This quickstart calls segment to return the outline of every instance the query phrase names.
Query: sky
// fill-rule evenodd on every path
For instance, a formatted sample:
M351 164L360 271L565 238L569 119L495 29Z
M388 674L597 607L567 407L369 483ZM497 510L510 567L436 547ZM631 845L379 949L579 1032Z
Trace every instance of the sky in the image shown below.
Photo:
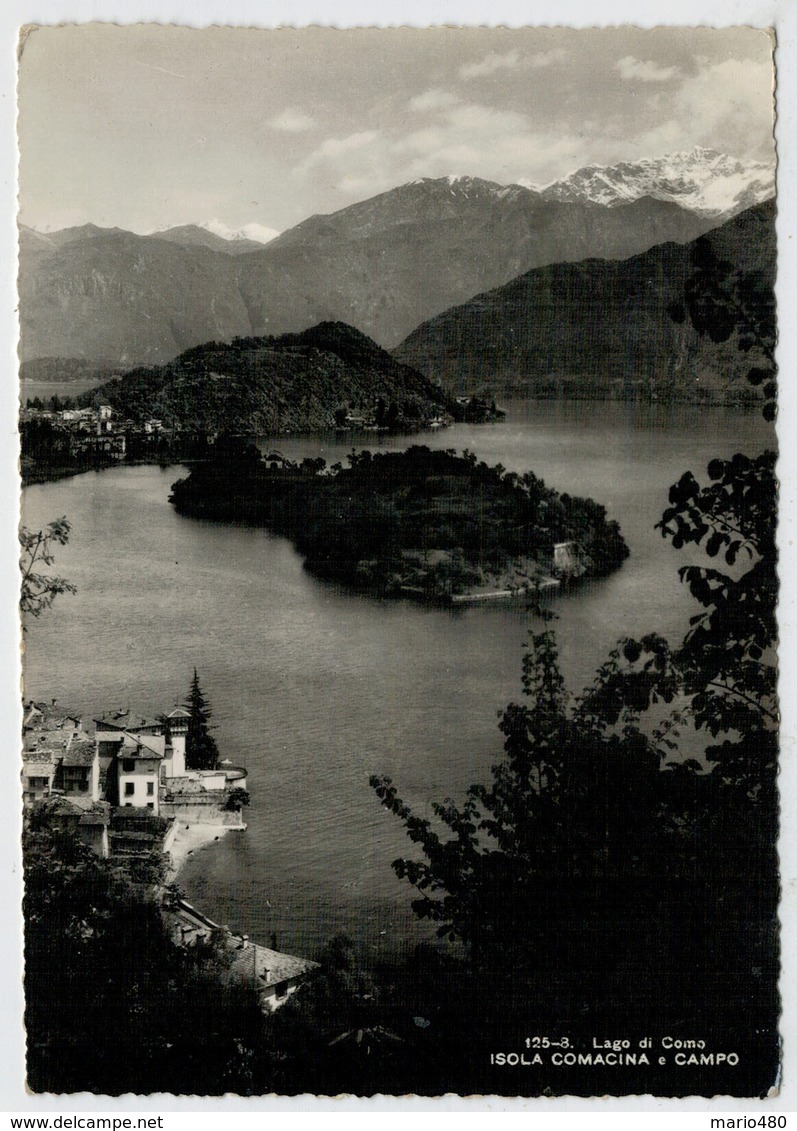
M314 213L330 212L420 176L473 175L504 183L544 184L588 163L607 164L707 145L743 159L769 159L772 154L772 74L770 38L758 29L451 29L267 30L91 25L38 28L26 40L19 73L20 220L48 230L88 222L145 232L184 223L211 223L221 234L244 227L257 239L287 228Z
M772 158L772 44L766 32L749 28L570 29L566 28L304 29L181 28L158 25L89 25L36 28L26 39L19 70L20 221L45 230L88 222L146 232L184 223L212 223L220 233L245 227L259 239L292 226L311 214L331 212L418 177L471 174L504 184L543 185L589 163L607 164L706 146L746 160Z

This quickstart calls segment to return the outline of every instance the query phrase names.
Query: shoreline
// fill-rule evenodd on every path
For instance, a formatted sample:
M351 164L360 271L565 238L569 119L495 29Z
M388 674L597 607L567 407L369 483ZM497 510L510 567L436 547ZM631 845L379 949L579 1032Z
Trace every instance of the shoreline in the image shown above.
M203 848L219 840L230 831L242 831L246 826L230 826L195 822L190 823L178 817L176 834L167 852L171 860L164 881L166 885L174 883L188 860Z
M40 467L32 471L27 472L23 469L20 475L22 488L54 482L93 472L98 473L107 470L118 468L129 468L137 466L190 467L201 461L193 459L180 460L176 458L165 463L159 458L142 458L133 460L115 460L85 467L68 467L46 468Z

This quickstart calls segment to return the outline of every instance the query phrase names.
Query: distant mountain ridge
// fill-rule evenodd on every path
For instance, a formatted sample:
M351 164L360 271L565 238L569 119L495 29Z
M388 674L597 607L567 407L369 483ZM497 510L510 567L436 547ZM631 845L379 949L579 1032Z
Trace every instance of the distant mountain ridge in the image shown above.
M32 257L21 240L19 286L21 335L20 354L22 361L40 357L66 357L126 365L172 358L191 344L250 333L249 315L237 287L235 265L237 257L201 246L187 247L173 242L116 230L109 230L65 239L52 251L36 249Z
M152 233L150 238L165 240L187 247L201 246L232 255L259 250L265 245L261 242L238 235L227 237L217 234L204 225L187 224Z
M542 194L520 185L501 185L474 177L419 179L328 215L312 216L266 244L225 239L202 226L188 225L147 236L89 225L53 233L20 232L21 359L65 357L118 364L159 364L204 341L298 332L321 321L340 321L354 326L386 347L398 344L419 324L480 292L496 287L537 266L596 258L622 260L666 241L685 243L712 228L717 218L682 207L679 202L641 193L644 181L638 175L622 200L615 191L611 203L585 198L559 200L549 186ZM716 171L723 163L716 154L703 160Z
M414 367L452 394L485 390L540 396L640 396L679 400L749 400L755 395L742 376L753 362L751 355L738 353L735 337L720 346L697 334L688 322L674 320L669 309L684 300L685 284L694 271L694 246L669 242L621 262L590 259L579 263L550 265L527 272L502 287L483 293L419 326L393 353L398 359ZM717 257L745 273L755 273L763 290L773 288L775 269L774 203L770 201L741 213L704 237Z

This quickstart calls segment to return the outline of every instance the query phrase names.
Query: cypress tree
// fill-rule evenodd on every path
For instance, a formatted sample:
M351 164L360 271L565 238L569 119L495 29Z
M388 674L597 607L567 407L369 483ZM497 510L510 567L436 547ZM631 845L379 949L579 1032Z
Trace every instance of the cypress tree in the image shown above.
M196 770L217 769L219 760L219 752L215 741L210 732L209 720L212 716L212 711L201 689L195 667L187 702L185 706L190 713L187 730L185 752L187 769Z

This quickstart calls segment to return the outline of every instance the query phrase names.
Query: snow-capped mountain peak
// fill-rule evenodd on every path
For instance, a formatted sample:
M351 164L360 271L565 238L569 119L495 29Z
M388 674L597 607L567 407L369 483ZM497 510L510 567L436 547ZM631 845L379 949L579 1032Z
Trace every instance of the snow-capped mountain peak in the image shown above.
M679 204L703 215L727 218L772 196L775 190L774 165L763 162L743 161L709 148L696 147L689 151L608 166L591 165L578 169L567 176L537 189L544 198L568 202L593 202L609 207L646 196Z
M421 188L431 196L440 196L474 200L503 200L514 197L528 191L527 186L518 184L505 185L474 176L449 174L438 178L430 177L417 178L394 190L400 192L404 190Z
M224 239L231 241L247 240L266 244L280 234L277 230L265 226L254 222L246 224L239 228L235 229L214 218L206 221L200 222L198 226Z

